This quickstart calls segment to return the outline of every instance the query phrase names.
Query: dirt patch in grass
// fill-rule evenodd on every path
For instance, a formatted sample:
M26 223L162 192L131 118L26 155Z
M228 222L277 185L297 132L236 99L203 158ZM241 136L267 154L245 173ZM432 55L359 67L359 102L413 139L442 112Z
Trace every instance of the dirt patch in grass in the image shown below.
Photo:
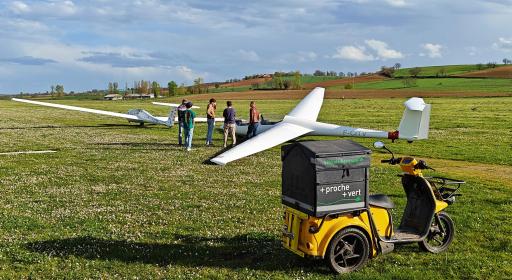
M476 77L487 78L512 78L512 65L510 66L503 66L495 68L477 71L461 74L455 76L462 77L473 77L478 78Z

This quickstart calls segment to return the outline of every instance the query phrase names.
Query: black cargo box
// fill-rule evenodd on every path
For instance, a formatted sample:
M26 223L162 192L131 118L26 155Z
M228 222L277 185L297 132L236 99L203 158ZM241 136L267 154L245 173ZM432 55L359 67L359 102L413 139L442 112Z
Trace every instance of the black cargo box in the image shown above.
M298 142L283 146L281 150L282 160L282 203L312 216L321 217L327 214L343 212L366 208L368 199L368 182L371 150L355 142L348 140L336 140L334 141L308 141Z

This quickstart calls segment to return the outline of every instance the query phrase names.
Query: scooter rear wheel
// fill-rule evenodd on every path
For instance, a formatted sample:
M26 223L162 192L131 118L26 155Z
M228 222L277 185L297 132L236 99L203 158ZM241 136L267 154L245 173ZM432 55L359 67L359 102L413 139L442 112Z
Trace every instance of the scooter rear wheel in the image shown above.
M326 254L326 261L333 272L340 273L346 273L354 271L364 266L369 256L369 243L364 233L355 228L347 228L340 231L334 236L329 244Z
M453 239L454 235L454 225L453 220L449 217L447 213L442 212L438 214L440 225L435 217L432 223L429 233L425 239L419 243L420 248L426 251L433 253L439 253L445 251L449 246Z

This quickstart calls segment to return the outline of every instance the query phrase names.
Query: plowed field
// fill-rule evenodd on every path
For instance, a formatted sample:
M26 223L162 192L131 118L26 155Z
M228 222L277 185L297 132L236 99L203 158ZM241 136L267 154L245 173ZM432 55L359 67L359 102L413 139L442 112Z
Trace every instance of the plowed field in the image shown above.
M495 68L476 71L458 75L456 76L465 77L470 77L491 78L512 78L512 65L510 66L503 66Z

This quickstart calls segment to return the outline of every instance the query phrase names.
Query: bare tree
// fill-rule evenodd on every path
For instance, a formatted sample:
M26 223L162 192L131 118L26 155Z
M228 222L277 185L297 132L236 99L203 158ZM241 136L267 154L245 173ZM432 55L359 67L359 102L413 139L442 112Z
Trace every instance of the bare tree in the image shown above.
M202 93L203 89L202 90L202 85L204 82L203 78L202 77L198 77L198 78L194 80L194 86L193 93L198 93L198 94Z

